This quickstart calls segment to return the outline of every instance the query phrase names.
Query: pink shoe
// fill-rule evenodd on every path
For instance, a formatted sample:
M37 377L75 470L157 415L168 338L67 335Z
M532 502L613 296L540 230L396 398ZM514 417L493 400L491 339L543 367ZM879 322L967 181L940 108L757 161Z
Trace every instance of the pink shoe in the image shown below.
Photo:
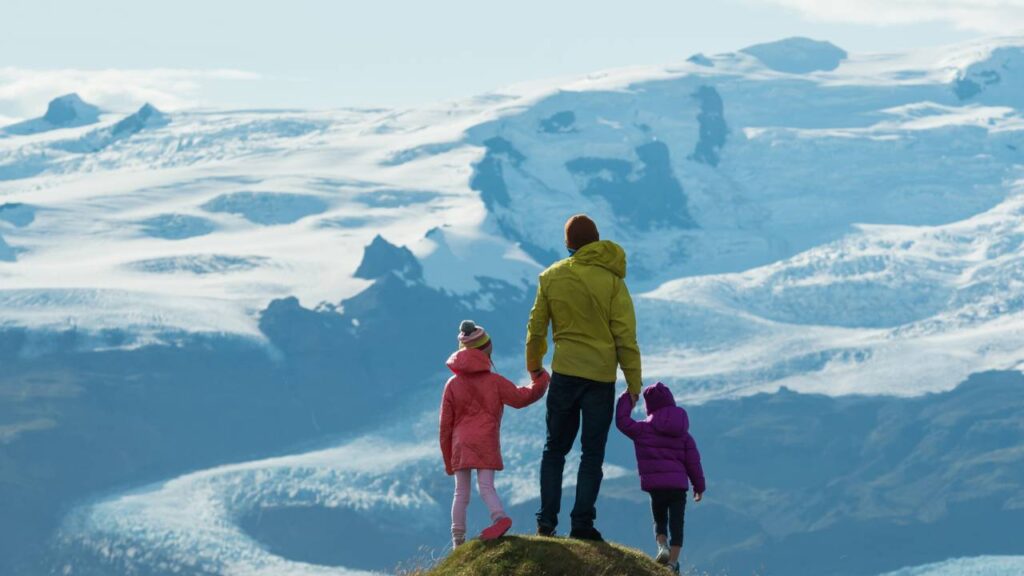
M480 535L480 540L487 541L494 540L506 534L512 525L511 519L507 517L503 517L498 519L489 527L483 530Z

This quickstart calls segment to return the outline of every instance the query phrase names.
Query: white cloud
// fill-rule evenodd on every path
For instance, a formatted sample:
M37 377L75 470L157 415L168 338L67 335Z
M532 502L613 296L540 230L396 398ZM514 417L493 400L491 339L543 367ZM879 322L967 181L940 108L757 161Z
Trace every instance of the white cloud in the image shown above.
M807 17L819 21L882 25L899 24L911 24L925 22L942 22L950 24L959 29L995 34L1019 33L1024 31L1024 0L759 0L795 9Z
M129 111L148 101L160 109L173 110L211 104L204 97L204 89L214 82L235 81L249 81L259 79L259 75L243 71L226 69L208 70L178 69L100 69L96 70L70 69L40 70L6 67L0 69L0 120L35 117L45 112L46 103L54 97L75 91L85 100L110 110Z

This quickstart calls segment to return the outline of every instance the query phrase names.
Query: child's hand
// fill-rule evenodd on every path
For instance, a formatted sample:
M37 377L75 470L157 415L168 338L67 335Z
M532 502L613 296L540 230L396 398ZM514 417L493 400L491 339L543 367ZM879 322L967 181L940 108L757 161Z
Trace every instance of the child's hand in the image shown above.
M702 500L703 494L700 492L694 492L694 502L699 502Z

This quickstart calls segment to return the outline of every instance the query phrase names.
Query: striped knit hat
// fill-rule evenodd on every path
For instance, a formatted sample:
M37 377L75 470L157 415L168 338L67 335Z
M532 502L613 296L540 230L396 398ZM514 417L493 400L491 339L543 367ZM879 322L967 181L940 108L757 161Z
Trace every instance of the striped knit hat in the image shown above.
M467 349L472 348L484 351L488 350L492 344L490 337L483 327L477 325L473 320L465 320L460 323L458 341L461 348Z

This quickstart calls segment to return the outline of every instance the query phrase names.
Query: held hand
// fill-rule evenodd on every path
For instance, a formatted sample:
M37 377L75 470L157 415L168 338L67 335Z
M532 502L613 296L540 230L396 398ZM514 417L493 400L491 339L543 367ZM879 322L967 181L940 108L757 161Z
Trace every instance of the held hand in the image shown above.
M530 375L531 385L535 387L542 386L546 389L550 384L551 379L548 372L543 368L536 371L531 371Z
M635 407L637 403L639 398L639 394L631 393L630 394L631 402L633 407Z
M701 502L703 495L703 493L698 492L694 492L694 502Z

